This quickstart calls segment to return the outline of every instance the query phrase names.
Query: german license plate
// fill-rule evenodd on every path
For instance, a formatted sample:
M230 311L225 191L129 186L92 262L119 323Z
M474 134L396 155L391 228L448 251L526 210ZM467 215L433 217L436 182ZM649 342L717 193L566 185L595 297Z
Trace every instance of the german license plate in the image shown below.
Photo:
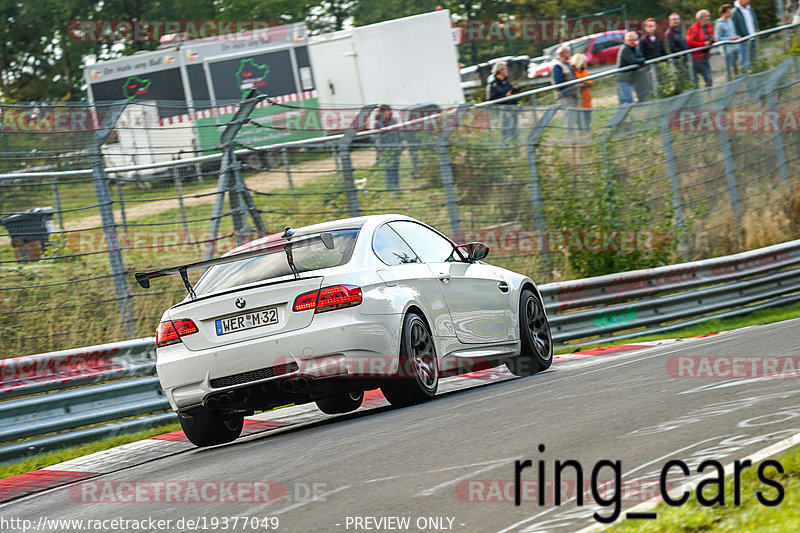
M241 314L223 319L215 320L216 334L218 336L254 328L278 323L278 314L276 308L269 308L260 311Z

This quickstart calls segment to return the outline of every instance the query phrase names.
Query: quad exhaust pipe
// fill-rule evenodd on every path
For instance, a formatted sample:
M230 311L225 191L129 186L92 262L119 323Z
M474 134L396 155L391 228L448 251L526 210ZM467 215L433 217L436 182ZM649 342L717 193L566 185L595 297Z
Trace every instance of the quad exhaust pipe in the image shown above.
M303 377L296 377L298 378L293 378L282 381L280 387L284 392L293 393L302 393L308 391L311 387L313 383L309 378Z
M226 409L231 407L234 403L234 396L233 392L229 392L212 396L207 398L203 401L203 405L206 409L211 410Z

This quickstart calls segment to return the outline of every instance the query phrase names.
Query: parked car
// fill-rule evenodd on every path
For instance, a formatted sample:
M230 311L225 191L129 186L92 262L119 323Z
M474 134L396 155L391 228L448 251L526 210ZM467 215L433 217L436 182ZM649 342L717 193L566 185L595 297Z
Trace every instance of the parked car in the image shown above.
M533 79L539 77L547 77L551 75L552 68L556 63L556 59L548 55L538 57L531 60L528 66L528 78Z
M543 55L537 58L532 59L528 69L528 77L533 78L543 76L549 76L556 61L556 51L562 44L570 47L571 54L584 53L587 57L588 66L593 67L616 63L617 57L620 47L624 42L624 30L614 30L606 32L599 33L579 38L552 46L544 50Z
M480 242L459 245L428 225L402 215L377 215L335 221L287 231L245 244L218 259L136 274L137 281L147 289L151 279L180 273L190 295L164 312L156 334L158 379L189 440L200 447L230 442L240 436L244 415L289 403L315 402L326 413L345 413L359 408L365 390L380 388L389 403L400 406L426 401L436 394L440 377L504 364L517 376L527 376L547 369L552 363L552 339L542 299L531 278L483 262L489 248ZM193 286L188 280L187 269L208 268Z

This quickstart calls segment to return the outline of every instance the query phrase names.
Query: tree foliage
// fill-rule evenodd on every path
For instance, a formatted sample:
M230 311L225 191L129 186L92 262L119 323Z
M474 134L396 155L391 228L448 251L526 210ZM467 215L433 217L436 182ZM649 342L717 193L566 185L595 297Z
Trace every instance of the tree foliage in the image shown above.
M286 23L305 21L312 33L321 33L432 11L440 7L449 9L455 21L470 19L495 19L574 16L620 7L618 0L288 0L104 0L0 0L0 99L7 101L74 100L82 98L82 67L88 58L100 60L154 48L155 43L96 43L78 42L70 38L67 29L75 20L179 20L183 19L262 20ZM645 17L666 18L670 12L677 11L690 23L696 10L707 7L715 15L721 2L702 0L687 3L680 0L664 0L657 4L643 0L626 0L628 17ZM504 55L528 54L535 57L550 43L485 42L462 44L459 48L462 64L471 64ZM752 0L762 26L772 26L776 20L773 0Z

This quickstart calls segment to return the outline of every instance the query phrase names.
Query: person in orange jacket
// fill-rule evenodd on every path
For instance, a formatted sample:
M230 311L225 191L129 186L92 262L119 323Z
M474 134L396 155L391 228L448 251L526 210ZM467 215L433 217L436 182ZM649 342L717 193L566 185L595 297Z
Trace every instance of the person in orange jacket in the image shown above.
M594 85L592 80L580 82L580 98L579 107L583 109L578 112L578 129L581 131L589 131L591 124L591 110L592 106L591 87ZM588 76L587 63L587 57L581 53L574 54L570 60L575 76L579 79Z

